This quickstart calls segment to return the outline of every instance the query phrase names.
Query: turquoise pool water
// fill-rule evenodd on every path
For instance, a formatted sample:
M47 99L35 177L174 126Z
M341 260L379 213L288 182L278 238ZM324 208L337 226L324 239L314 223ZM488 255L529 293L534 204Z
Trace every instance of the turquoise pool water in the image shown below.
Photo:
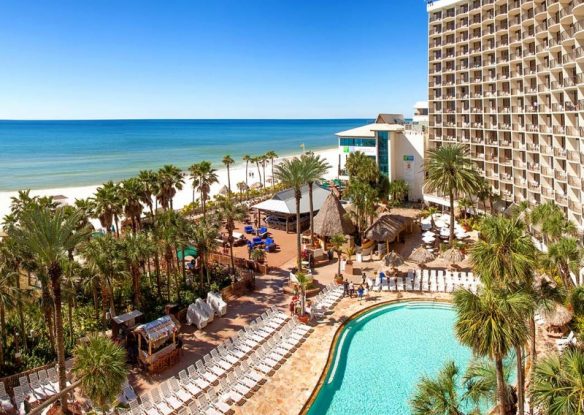
M330 368L323 385L308 413L310 415L363 415L410 414L409 402L419 378L424 374L435 375L447 360L454 360L463 372L472 356L470 349L460 345L455 338L454 331L455 312L448 305L417 302L406 302L380 307L348 323L340 335Z

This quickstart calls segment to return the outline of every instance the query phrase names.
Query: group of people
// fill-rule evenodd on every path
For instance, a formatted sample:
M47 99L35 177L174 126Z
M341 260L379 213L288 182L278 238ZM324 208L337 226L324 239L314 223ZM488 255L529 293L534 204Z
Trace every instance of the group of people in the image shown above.
M367 295L369 291L369 287L364 277L363 283L359 285L355 291L355 283L345 280L343 284L344 288L344 296L352 298L356 293L360 302L366 293Z

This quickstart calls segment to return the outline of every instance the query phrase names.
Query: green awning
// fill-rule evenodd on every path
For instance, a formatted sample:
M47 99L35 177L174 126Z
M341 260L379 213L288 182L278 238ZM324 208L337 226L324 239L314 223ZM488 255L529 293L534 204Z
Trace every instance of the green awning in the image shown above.
M178 259L182 260L183 258L183 251L184 253L184 257L189 256L195 257L199 254L196 248L192 246L187 246L189 247L185 247L184 251L181 249L177 250L177 255Z

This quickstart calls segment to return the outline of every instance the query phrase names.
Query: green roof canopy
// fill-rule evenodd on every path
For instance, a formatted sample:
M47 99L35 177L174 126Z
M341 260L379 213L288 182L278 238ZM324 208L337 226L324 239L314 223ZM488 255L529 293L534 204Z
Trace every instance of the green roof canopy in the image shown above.
M192 246L188 246L184 248L184 256L184 257L189 256L195 257L199 254L196 248ZM178 251L177 249L177 255L178 259L183 260L183 250L179 249Z

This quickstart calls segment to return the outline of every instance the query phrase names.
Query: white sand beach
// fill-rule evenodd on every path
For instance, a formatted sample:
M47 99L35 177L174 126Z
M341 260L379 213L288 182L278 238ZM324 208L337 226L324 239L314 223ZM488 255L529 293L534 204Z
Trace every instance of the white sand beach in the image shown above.
M30 191L32 196L54 196L61 195L66 196L70 205L77 199L83 199L93 196L96 190L101 184L87 186L58 188L34 190ZM331 178L336 177L336 173L338 169L338 157L337 148L333 148L314 152L328 161L331 166L327 178ZM174 207L178 209L192 202L193 194L191 183L187 181L183 186L183 189L178 192L174 199ZM236 191L236 183L246 180L246 175L245 163L241 162L234 165L230 168L231 184L233 191ZM16 196L18 192L14 191L0 192L0 219L10 212L10 207L11 197ZM212 186L211 191L212 196L220 190L222 186L227 185L227 169L222 165L215 165L220 182ZM249 164L248 172L253 172L254 176L248 178L249 185L259 181L259 177L256 165ZM271 162L265 169L267 178L271 178ZM295 156L295 155L283 157L275 160L275 164L282 160Z

